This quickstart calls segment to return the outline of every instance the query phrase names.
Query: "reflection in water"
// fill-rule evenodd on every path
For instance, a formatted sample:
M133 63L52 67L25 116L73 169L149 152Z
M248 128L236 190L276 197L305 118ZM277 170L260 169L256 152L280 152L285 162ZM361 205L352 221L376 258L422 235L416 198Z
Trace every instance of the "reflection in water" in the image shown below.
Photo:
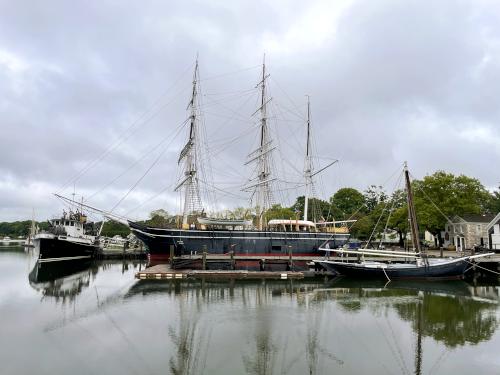
M32 288L42 293L43 297L53 297L55 301L65 303L74 301L82 291L90 286L92 280L96 278L99 272L104 272L112 267L116 266L117 262L96 261L84 259L82 260L75 260L52 262L35 262L28 276L29 283ZM130 266L136 267L141 262L133 261L126 261L121 264L123 274L128 270ZM97 293L95 298L99 299Z
M97 262L42 264L28 269L20 263L24 258L18 254L4 255L4 271L18 264L20 288L24 287L22 298L0 291L0 310L7 321L1 328L15 327L15 344L2 349L10 356L22 353L32 345L30 356L35 358L32 371L56 350L63 350L68 360L45 364L47 372L83 374L88 373L132 373L217 374L221 373L278 374L369 373L373 374L404 373L461 373L475 366L488 373L488 364L469 363L478 353L489 356L498 349L499 287L491 284L476 287L464 282L422 283L362 281L343 279L328 281L322 279L253 281L249 280L212 281L208 280L135 280L133 275L141 265L137 262ZM81 369L74 365L74 359L94 358ZM20 362L16 361L9 373L21 373ZM9 283L8 272L3 272L3 284Z
M170 371L175 374L195 373L204 367L198 362L205 357L210 341L210 332L206 332L206 325L200 323L200 317L208 306L236 298L241 301L244 309L253 309L255 325L243 340L253 342L253 349L241 354L245 371L249 374L262 374L285 373L302 359L306 360L309 374L318 374L318 363L328 361L327 366L334 365L340 369L345 361L322 344L319 333L324 332L328 318L324 316L323 304L334 302L348 314L356 314L367 309L375 316L386 315L389 310L395 311L402 320L410 323L415 336L415 355L414 372L419 375L422 371L422 339L428 336L450 348L467 344L474 345L490 339L498 326L496 313L498 300L498 294L494 299L488 289L474 288L462 281L435 283L392 282L387 285L373 281L361 281L342 279L326 284L319 280L292 281L228 282L177 280L168 282L140 281L129 289L126 299L138 294L170 294L177 297L180 317L177 329L169 326L169 336L177 349L175 355L170 360ZM298 355L287 358L288 345L286 332L278 332L272 327L278 323L273 308L273 297L295 297L298 305L308 310L305 335L302 339L303 348ZM391 351L401 371L405 373L409 370L397 341L397 335L389 320L384 335L384 343Z
M488 288L473 288L463 281L433 282L418 283L406 282L392 282L381 288L375 281L341 280L333 284L336 288L320 291L315 295L315 301L320 302L330 298L335 298L343 309L353 311L358 311L368 307L375 315L382 310L394 309L402 320L410 322L412 329L416 336L415 353L415 374L421 374L423 357L422 342L422 337L431 337L435 340L442 343L449 349L462 345L469 344L475 345L483 341L490 340L498 326L497 318L498 300L498 294L492 296ZM399 350L392 348L393 353L403 372L409 372ZM432 366L433 372L439 366L442 356ZM386 345L391 346L386 337ZM397 338L393 333L394 342Z
M68 301L73 301L76 296L82 292L83 288L89 287L91 275L97 273L97 267L91 268L92 264L90 260L79 260L75 261L65 261L63 265L59 262L46 262L42 263L36 262L28 277L30 285L45 296L55 297L56 301L61 300L63 304Z

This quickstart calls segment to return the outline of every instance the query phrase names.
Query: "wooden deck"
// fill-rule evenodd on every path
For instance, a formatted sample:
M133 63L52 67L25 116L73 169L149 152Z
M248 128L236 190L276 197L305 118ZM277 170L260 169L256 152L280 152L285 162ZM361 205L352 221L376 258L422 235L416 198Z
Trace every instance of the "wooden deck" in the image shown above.
M160 264L145 269L136 273L136 278L141 279L173 279L194 278L217 279L300 279L304 277L304 272L299 272L285 271L281 272L263 271L231 270L174 270L167 264Z

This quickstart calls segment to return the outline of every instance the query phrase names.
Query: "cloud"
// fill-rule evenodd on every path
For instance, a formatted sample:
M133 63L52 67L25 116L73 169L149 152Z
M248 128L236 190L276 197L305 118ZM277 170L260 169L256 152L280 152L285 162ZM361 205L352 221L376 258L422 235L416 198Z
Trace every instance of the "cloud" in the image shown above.
M257 89L263 52L270 72L269 91L272 96L270 119L281 150L274 157L282 179L298 183L285 185L275 197L289 205L301 191L300 181L303 161L304 140L305 94L311 95L316 154L326 158L339 158L341 162L323 173L316 190L325 199L343 185L363 189L369 185L382 183L406 159L417 178L440 169L477 177L489 188L498 186L499 174L489 166L496 164L499 156L500 114L496 99L500 97L500 5L490 1L316 1L236 2L128 2L70 3L62 1L40 4L24 1L0 2L0 197L0 220L28 218L34 205L42 218L63 208L51 198L51 192L73 193L72 178L91 163L92 167L74 181L78 194L93 198L89 202L109 210L145 175L117 209L122 215L143 204L129 215L146 216L152 209L163 207L173 213L180 209L179 195L172 191L179 176L176 156L186 141L186 111L195 56L199 55L206 132L209 143L212 172L219 208L248 204L241 189L253 167L243 165L257 138L258 118L250 117L257 107ZM318 159L315 166L325 165L328 159ZM157 157L156 167L145 173Z

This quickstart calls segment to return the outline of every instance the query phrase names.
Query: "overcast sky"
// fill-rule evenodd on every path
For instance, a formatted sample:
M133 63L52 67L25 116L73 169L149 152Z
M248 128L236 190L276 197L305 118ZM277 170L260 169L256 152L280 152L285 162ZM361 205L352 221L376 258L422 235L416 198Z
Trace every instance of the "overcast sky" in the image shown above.
M363 190L371 184L384 184L406 159L417 179L439 170L476 177L490 190L500 182L500 5L497 1L340 1L140 1L0 1L0 221L30 218L33 207L39 220L59 214L64 206L50 195L55 191L71 196L73 189L89 203L109 210L136 184L115 211L134 218L147 216L152 209L163 208L172 213L179 211L179 195L172 192L178 177L177 156L186 141L186 126L179 127L186 118L194 60L199 57L205 131L219 208L247 205L245 192L240 191L252 169L242 166L255 143L257 118L251 116L257 107L257 85L264 53L268 70L273 132L278 138L279 150L274 157L282 182L277 200L289 205L302 190L298 183L303 162L306 94L311 96L317 170L334 157L340 162L325 172L317 184L317 195L324 200L341 187L350 186Z

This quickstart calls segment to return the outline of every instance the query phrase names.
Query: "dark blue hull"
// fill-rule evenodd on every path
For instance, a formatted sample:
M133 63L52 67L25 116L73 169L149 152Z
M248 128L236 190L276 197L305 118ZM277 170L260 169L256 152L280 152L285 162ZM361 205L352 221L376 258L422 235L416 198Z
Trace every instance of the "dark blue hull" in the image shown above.
M286 255L290 253L297 256L319 256L325 254L317 249L328 240L330 248L334 248L344 245L348 240L349 234L336 234L317 232L274 232L251 230L187 230L154 228L146 227L130 222L129 224L132 231L145 245L149 254L153 256L160 255L169 256L171 245L176 256L200 252L205 249L210 254L223 254L232 251L237 255L257 255L274 256Z
M35 240L35 249L37 257L40 262L61 261L66 260L89 259L95 256L98 249L98 246L91 244L74 243L74 242L63 240L56 238L40 238Z
M442 263L444 264L432 264L425 266L418 266L415 264L389 264L386 268L368 267L361 263L355 263L319 261L319 263L328 270L350 277L362 278L393 279L452 279L463 278L465 272L470 265L466 260L458 260Z

